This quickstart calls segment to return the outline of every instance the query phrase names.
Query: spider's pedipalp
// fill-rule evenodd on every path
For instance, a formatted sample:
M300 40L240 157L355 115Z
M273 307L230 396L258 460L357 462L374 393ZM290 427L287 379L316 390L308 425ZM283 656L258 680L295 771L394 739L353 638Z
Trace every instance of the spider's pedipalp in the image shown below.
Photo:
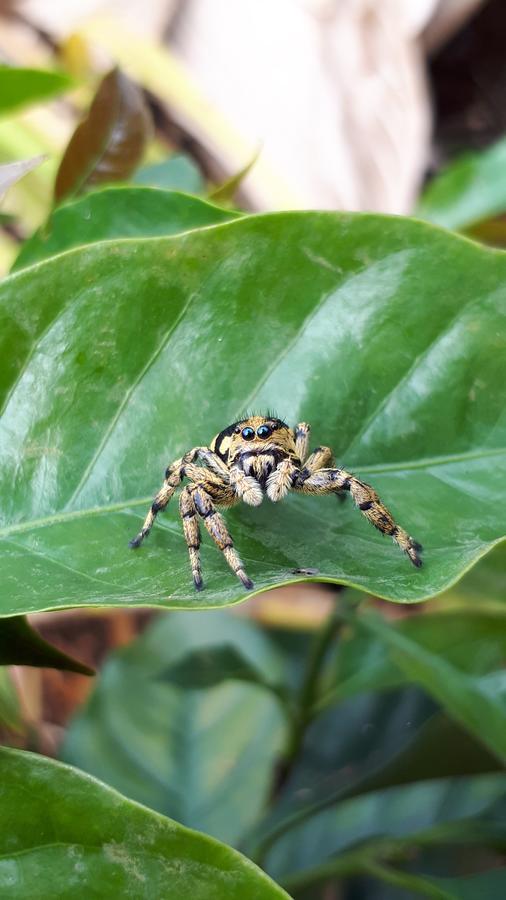
M205 485L201 484L191 489L194 506L198 514L202 519L207 530L217 546L223 553L227 562L247 590L253 588L253 583L246 573L241 560L234 546L232 538L223 517L217 512L210 496L205 489Z
M417 567L422 566L422 561L418 555L422 548L403 528L397 525L391 513L384 505L375 490L368 484L359 480L351 473L344 469L338 468L317 469L317 471L294 486L296 490L311 494L326 494L345 490L349 491L357 507L374 527L383 533L391 536L396 544L406 553L413 564Z
M249 505L256 506L262 503L263 495L261 487L256 479L246 474L242 469L237 466L232 466L229 472L230 484L237 495L237 497Z
M295 479L299 470L289 458L281 461L268 477L266 483L266 491L270 500L277 502L283 498L292 487Z

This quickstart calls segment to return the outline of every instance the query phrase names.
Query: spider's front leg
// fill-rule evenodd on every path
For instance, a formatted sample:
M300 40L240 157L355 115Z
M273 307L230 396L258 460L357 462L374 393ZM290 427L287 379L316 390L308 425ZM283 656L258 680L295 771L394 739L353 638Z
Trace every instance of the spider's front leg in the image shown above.
M296 482L307 478L316 471L325 466L333 465L334 461L332 450L328 447L317 447L308 457L308 451L310 427L307 423L299 423L293 431L295 447L295 455L283 460L270 475L267 481L267 493L270 499L275 502L283 498Z
M216 509L205 481L190 487L194 507L197 513L202 520L208 532L225 557L226 561L245 587L249 589L253 588L253 583L246 573L241 560L234 546L233 541L224 519ZM230 504L236 497L230 487L224 493L224 498L217 497L217 502L223 502Z
M311 428L309 424L301 421L293 430L293 435L294 439L296 456L302 465L305 461L308 455L310 434Z
M266 489L267 495L271 501L277 502L284 498L292 486L300 471L300 465L305 461L308 454L310 431L310 425L304 422L300 423L292 430L295 453L280 462L267 478Z
M423 547L411 537L403 528L396 524L392 515L382 502L375 490L369 485L356 478L352 473L340 468L324 468L317 471L305 478L301 477L294 485L294 489L309 494L325 494L343 490L349 491L357 507L369 521L381 532L391 536L400 549L406 553L411 561L417 567L423 565L419 555Z

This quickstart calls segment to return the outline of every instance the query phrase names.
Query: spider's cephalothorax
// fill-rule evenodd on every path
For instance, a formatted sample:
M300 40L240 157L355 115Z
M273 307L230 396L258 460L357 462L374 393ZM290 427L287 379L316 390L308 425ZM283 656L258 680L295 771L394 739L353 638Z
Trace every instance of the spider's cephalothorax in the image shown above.
M421 566L420 552L422 548L406 531L396 524L391 514L381 501L374 489L343 468L334 467L333 452L327 447L318 447L308 456L310 426L302 422L292 430L280 419L268 416L250 416L227 427L214 438L209 447L195 447L167 468L163 485L154 500L140 532L129 544L135 549L149 533L158 512L164 510L179 484L186 477L189 481L180 494L180 512L189 553L195 587L199 590L203 587L200 562L200 519L246 589L254 586L245 571L224 520L215 507L229 507L241 500L251 505L259 505L266 495L273 502L280 501L290 489L307 494L324 494L349 492L360 511L382 533L390 535L415 566Z

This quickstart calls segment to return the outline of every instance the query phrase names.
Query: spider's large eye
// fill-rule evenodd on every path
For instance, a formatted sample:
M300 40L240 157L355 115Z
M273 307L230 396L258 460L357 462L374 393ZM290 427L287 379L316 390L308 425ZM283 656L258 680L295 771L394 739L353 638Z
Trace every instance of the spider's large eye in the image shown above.
M255 432L253 428L249 427L245 427L242 431L242 436L244 440L248 441L253 439L255 435Z
M259 438L264 439L268 438L272 433L272 427L266 424L262 424L264 425L259 426L256 433Z

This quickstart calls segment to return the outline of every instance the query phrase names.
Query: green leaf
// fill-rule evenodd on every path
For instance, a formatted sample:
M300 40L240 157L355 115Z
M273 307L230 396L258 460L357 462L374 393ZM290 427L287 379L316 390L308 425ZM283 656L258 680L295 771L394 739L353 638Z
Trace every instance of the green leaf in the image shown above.
M391 856L409 856L410 852L416 854L419 846L431 841L431 836L423 834L413 836L414 845L410 840L400 840L396 842L376 841L342 855L322 865L288 878L284 884L299 897L298 891L324 883L348 878L354 876L370 876L390 885L407 890L401 896L410 899L418 895L441 900L495 900L503 895L505 882L505 869L496 869L463 877L435 877L429 874L419 874L406 871L388 864ZM436 840L440 838L440 834L436 831ZM390 897L390 894L380 895Z
M192 831L123 797L107 786L65 765L30 753L0 749L0 803L2 827L0 831L0 894L4 900L43 899L50 896L65 900L76 897L129 898L140 900L156 897L190 898L194 900L249 900L282 898L288 895L242 855L205 835Z
M340 867L353 856L355 871L363 872L365 863L372 858L389 859L415 855L421 847L459 845L470 845L500 849L506 845L506 832L504 822L504 776L495 775L426 782L373 793L342 802L323 810L282 837L270 852L266 863L269 873L291 891L299 879L314 884L319 878L317 870L332 865L333 858Z
M94 186L105 183L127 180L141 160L151 131L151 122L149 112L139 88L116 67L104 77L100 84L87 116L78 126L65 151L57 173L54 192L55 204L70 196L82 193Z
M410 688L388 694L362 694L326 711L313 722L306 733L302 750L275 808L265 817L248 837L246 847L257 858L263 858L268 850L287 834L314 820L315 816L347 800L397 786L424 783L435 779L452 778L503 771L502 765L479 741L440 711L435 710L434 704L418 690Z
M212 687L228 680L236 680L249 682L265 686L266 682L260 669L250 663L243 655L240 649L229 644L223 643L214 647L201 649L187 655L164 672L163 677L175 686L190 689L202 689Z
M419 615L401 620L390 626L396 632L423 649L435 654L461 671L476 675L484 675L495 669L500 668L506 655L506 617L501 610L476 610L467 609ZM403 668L399 668L389 651L389 645L362 622L363 617L358 617L344 633L337 647L335 659L329 668L318 707L324 708L363 691L372 690L384 690L404 684L409 678Z
M392 659L411 680L419 684L431 695L456 719L501 759L506 759L506 673L502 670L479 677L462 672L438 654L422 646L398 630L387 625L385 621L376 616L363 616L363 625L384 642Z
M28 68L17 68L5 66L0 66L0 115L5 115L22 106L47 99L68 89L72 86L72 81L68 76L62 73Z
M163 161L143 166L133 174L132 183L144 186L182 192L190 194L202 194L205 187L204 180L199 169L189 157L179 154L175 154Z
M256 626L221 612L214 615L176 613L159 618L145 634L126 649L110 656L87 707L70 726L63 749L64 758L108 782L127 795L180 821L234 844L253 823L267 801L274 766L284 735L284 723L277 703L261 686L230 682L205 691L185 691L161 680L166 668L199 653L211 653L225 641L239 653L251 667L265 673L266 677L279 678L282 663L276 650Z
M505 414L501 386L506 368L506 256L416 222L395 217L296 212L250 217L172 237L108 241L67 252L7 278L0 289L0 403L0 488L2 559L1 615L80 605L154 604L193 609L228 605L246 596L215 547L203 542L205 591L194 592L176 502L171 504L140 551L128 551L128 540L137 532L168 463L189 448L206 442L249 407L275 407L290 422L312 421L314 445L331 444L339 461L373 484L398 519L426 548L424 567L417 571L397 549L371 527L349 501L292 495L284 502L253 509L242 504L226 514L235 543L258 590L297 581L318 580L349 584L395 601L420 601L450 586L504 536L506 493ZM319 570L309 578L293 572L307 566Z
M224 181L224 182L213 189L208 196L211 201L225 205L232 203L236 194L242 183L256 163L258 159L260 151L257 151L245 166Z
M238 214L224 210L196 198L173 192L137 187L112 187L96 191L56 209L46 224L24 243L12 269L14 271L79 245L118 238L149 237L159 235L168 235L231 220Z
M461 230L498 214L506 211L506 137L484 151L467 154L451 163L443 172L434 178L425 191L418 206L417 215L434 223L452 229Z
M450 878L441 878L427 875L428 880L435 886L447 891L449 896L458 900L495 900L504 895L506 887L506 867L501 867L496 869L467 876Z
M25 617L21 616L2 619L0 623L0 665L25 665L39 667L45 667L75 672L88 675L94 675L94 670L59 650L43 639L29 624Z
M487 606L491 608L503 607L506 602L506 543L501 543L474 566L442 599L456 604L460 606L465 605L481 608Z
M26 174L39 165L47 158L43 154L29 159L21 160L5 164L0 166L0 201L8 189Z

